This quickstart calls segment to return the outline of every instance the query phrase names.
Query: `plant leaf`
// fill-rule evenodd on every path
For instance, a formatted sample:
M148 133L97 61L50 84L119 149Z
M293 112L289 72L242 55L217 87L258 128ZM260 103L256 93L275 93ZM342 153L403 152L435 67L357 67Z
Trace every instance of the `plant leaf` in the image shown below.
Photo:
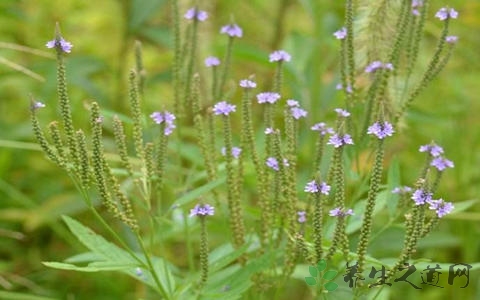
M338 288L338 284L334 282L328 282L324 284L325 289L331 292L332 291L336 290Z
M338 272L334 270L330 270L328 271L323 274L323 278L326 280L332 280L337 276Z
M317 284L316 279L312 277L305 277L305 281L309 286L313 286Z
M321 272L326 269L327 265L327 264L326 260L322 259L317 263L317 268L319 272Z
M315 267L311 266L309 266L309 272L312 277L317 277L318 273L317 275L317 269Z

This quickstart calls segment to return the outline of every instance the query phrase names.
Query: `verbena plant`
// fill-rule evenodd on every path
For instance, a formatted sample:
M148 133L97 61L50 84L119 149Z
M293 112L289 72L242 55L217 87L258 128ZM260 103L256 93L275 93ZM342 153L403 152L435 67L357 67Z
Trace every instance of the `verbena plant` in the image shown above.
M427 67L419 77L416 71L420 45L429 11L429 1L374 1L355 7L353 0L346 0L345 26L333 34L339 43L339 88L344 98L343 108L336 108L336 122L332 126L310 119L299 101L291 99L282 90L284 65L296 62L285 50L276 50L268 57L275 69L272 90L256 93L255 77L239 80L230 78L232 49L244 31L233 22L221 28L228 41L223 60L210 56L203 62L211 71L211 77L201 78L199 74L198 29L209 15L195 7L187 11L181 21L177 1L172 1L174 44L172 84L174 106L154 112L143 112L142 108L145 80L140 42L135 45L136 65L130 72L129 83L130 116L107 117L95 101L89 104L90 128L80 129L73 123L64 60L73 47L61 34L58 25L54 37L46 46L56 50L57 60L58 101L61 118L49 124L45 133L38 119L39 109L46 105L31 98L31 117L34 134L47 157L71 177L96 221L87 226L67 216L62 217L70 230L89 250L62 262L44 262L48 267L86 272L119 271L150 287L145 297L168 299L261 297L278 299L289 280L307 277L313 295L337 298L333 292L343 279L340 272L354 264L359 275L370 267L388 266L385 281L392 281L397 271L412 263L419 240L431 232L443 216L455 210L453 204L434 197L444 171L453 167L441 147L428 140L420 149L425 161L411 187L392 187L399 182L397 165L389 167L388 184L384 183L384 153L389 141L401 132L399 126L410 105L447 64L458 38L449 34L449 23L459 15L453 8L443 8L434 15L444 26ZM404 242L395 261L366 255L369 243L394 224L403 224L405 231ZM373 296L368 284L376 284L376 278L347 289L348 297ZM175 266L168 244L173 238L181 245L187 265ZM327 264L339 272L327 273L318 285L309 275L308 265L318 265L322 271ZM299 162L299 136L312 149L306 165ZM369 175L358 169L362 153L371 153L373 160ZM193 140L203 159L202 166L193 165L188 156ZM388 223L380 228L373 227L374 216L383 212L388 215ZM216 246L211 252L207 233L214 233ZM113 130L113 142L103 136L105 128ZM102 226L107 235L101 236L89 227ZM229 225L229 234L218 235L218 228ZM238 80L242 98L237 100L234 92ZM253 109L263 111L263 118L256 118ZM348 179L353 177L364 178L353 185ZM308 180L298 174L310 173ZM318 274L310 268L311 276Z

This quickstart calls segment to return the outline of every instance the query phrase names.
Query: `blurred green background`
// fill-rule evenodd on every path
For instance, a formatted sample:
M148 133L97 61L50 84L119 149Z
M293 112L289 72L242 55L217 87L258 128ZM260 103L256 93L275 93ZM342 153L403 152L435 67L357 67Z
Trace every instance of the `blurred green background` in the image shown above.
M42 112L43 123L57 118L56 105L55 59L43 46L53 37L55 23L59 21L64 37L75 45L67 60L67 70L75 122L86 124L85 104L94 99L107 109L126 113L126 82L128 70L133 67L133 42L138 39L143 43L145 66L147 73L145 100L147 112L164 107L171 107L172 91L170 74L172 53L169 1L164 0L85 1L79 0L1 0L0 6L0 208L0 299L7 299L3 291L14 291L65 299L131 299L143 289L125 277L108 273L84 274L47 269L40 261L58 261L84 250L65 229L58 217L63 213L82 218L84 207L71 182L33 146L28 111L30 93L50 107ZM311 120L320 121L329 110L343 103L334 87L338 79L338 44L332 35L343 23L343 1L287 0L267 1L254 0L250 1L199 1L200 7L210 13L210 19L201 25L200 60L209 55L224 56L225 39L218 36L219 28L233 18L244 30L244 37L237 42L233 55L232 78L236 80L255 74L261 88L268 89L273 71L267 59L269 51L284 48L293 56L292 64L288 65L285 80L290 96L311 106ZM405 185L416 179L419 164L423 163L417 151L419 146L434 140L445 148L447 157L455 162L455 168L445 174L439 193L445 200L454 202L479 198L480 172L480 104L478 100L480 71L480 1L451 0L447 3L434 1L426 29L420 65L425 65L428 56L432 51L441 26L433 17L434 12L446 3L459 11L460 17L451 24L451 33L459 36L459 44L448 66L414 104L405 121L405 127L388 148L387 162L397 157ZM444 219L434 234L421 245L421 256L444 262L480 262L480 204L476 205L469 210ZM460 295L466 299L480 299L480 279L477 272L467 289L393 290L392 299L410 298L416 299L453 299ZM25 46L40 50L39 55L12 49L12 44ZM292 297L306 295L307 286L298 284L291 293ZM36 73L35 78L15 70L19 65ZM182 15L190 6L189 1L180 1Z

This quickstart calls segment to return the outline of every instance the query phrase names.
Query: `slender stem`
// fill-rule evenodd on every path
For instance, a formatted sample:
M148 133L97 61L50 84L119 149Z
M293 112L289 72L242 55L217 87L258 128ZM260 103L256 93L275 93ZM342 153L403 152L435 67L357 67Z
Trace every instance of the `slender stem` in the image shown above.
M135 234L137 238L138 242L141 247L142 251L145 256L149 270L159 290L159 291L165 299L170 299L164 288L161 283L155 270L149 254L147 250L141 237L137 231Z

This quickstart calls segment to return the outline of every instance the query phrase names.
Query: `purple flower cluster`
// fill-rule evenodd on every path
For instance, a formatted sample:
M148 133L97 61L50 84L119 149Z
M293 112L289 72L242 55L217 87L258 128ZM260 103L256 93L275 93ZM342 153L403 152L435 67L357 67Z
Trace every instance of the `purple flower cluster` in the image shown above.
M241 79L239 83L240 87L247 89L251 89L256 88L257 84L253 81L247 79L243 79L242 81Z
M371 134L375 135L379 139L383 139L388 136L392 136L394 132L392 123L386 122L385 121L382 125L380 122L376 122L368 128L367 134Z
M31 108L32 110L36 110L42 108L44 108L46 105L44 103L37 101L36 101L32 103Z
M412 188L407 186L403 186L399 187L395 187L392 191L393 194L406 194L412 192Z
M350 135L348 134L341 136L338 134L333 134L330 138L327 144L332 145L336 148L338 148L344 145L349 144L353 145L354 144L352 139Z
M342 27L342 28L332 34L336 37L336 38L342 40L340 39L345 39L347 35L347 29L344 27Z
M204 62L206 67L214 67L220 65L220 59L214 56L210 56L206 58Z
M292 107L298 107L300 106L298 101L292 99L288 99L290 100L287 100L287 106Z
M222 27L220 33L222 34L226 34L232 38L236 37L241 38L243 35L243 30L236 24L229 24Z
M451 35L453 36L446 36L445 41L448 43L453 44L457 43L458 39L458 38L459 37L455 36Z
M438 171L442 171L446 169L447 168L454 168L454 163L451 161L443 157L436 157L431 161L430 166L431 166L435 167Z
M231 112L235 112L236 110L236 106L225 101L221 101L221 102L216 103L213 108L213 111L215 115L220 115L222 114L226 116L230 114Z
M412 14L419 17L420 13L418 9L418 8L423 6L423 1L421 0L412 0L412 5L411 3L412 10Z
M273 104L278 101L279 98L280 100L280 94L273 92L262 92L264 93L260 93L256 96L259 104L268 103Z
M297 119L297 120L303 117L306 117L307 115L307 111L299 107L293 107L292 106L291 111L293 118Z
M444 151L442 147L432 142L431 144L424 145L420 146L419 151L422 152L428 152L431 156L435 157L439 156L444 153Z
M238 147L232 147L231 152L232 157L236 159L239 157L242 151L242 149ZM222 147L221 152L223 156L226 156L226 148L224 147Z
M168 136L172 133L174 128L176 128L174 121L176 119L175 115L167 111L163 111L165 112L153 112L150 116L152 119L156 124L160 124L165 123L164 134L164 135Z
M439 200L432 200L428 203L430 204L429 209L434 210L435 210L438 217L441 218L446 215L452 212L454 208L454 205L450 202L446 202L442 199L437 199Z
M314 179L306 184L304 191L308 193L319 193L319 192L325 195L329 195L330 189L331 191L331 186L330 186L325 182L321 182L319 185Z
M280 171L279 164L278 160L274 157L268 157L266 161L266 165L270 168L276 171ZM289 167L290 166L287 159L283 159L283 164L285 167Z
M298 120L299 119L303 117L306 117L308 112L300 107L298 101L292 99L288 99L290 100L287 100L287 106L291 107L290 108L290 111L293 117L294 118Z
M273 128L269 127L265 129L264 133L267 135L275 133L275 130Z
M449 18L456 19L458 16L458 12L453 9L454 8L450 8L442 7L435 15L435 17L442 21L443 21Z
M382 69L393 70L394 68L392 64L390 63L383 63L380 61L374 61L368 65L365 69L366 74L367 73L371 73L377 70L378 69Z
M432 193L429 192L422 189L417 189L412 195L411 199L414 200L415 204L418 205L422 205L426 203L429 203L432 199Z
M191 20L193 19L197 19L197 20L202 22L206 20L208 17L208 13L204 11L199 10L196 8L190 8L184 15L185 19Z
M272 62L289 62L291 59L291 55L285 51L283 50L279 50L272 52L269 56L269 61Z
M47 48L51 48L60 47L60 48L63 52L70 53L73 46L70 42L67 41L62 38L58 39L60 40L55 39L47 42L46 45Z
M325 135L328 133L329 134L333 134L334 132L333 128L329 127L327 127L326 123L322 122L314 124L311 128L311 130L315 131L319 131L320 135L324 136Z
M345 118L350 116L351 114L347 111L340 108L336 108L334 111L336 112L339 117L345 117Z
M214 207L208 204L202 204L204 205L198 204L190 211L190 217L197 216L206 216L208 215L213 216L214 214Z
M348 209L346 210L339 207L338 207L334 209L329 211L329 215L331 216L340 217L344 217L350 215L354 215L354 213L352 209Z
M306 221L306 212L304 211L299 211L297 212L298 218L298 222L301 223L305 223Z
M353 92L351 85L347 85L346 89L345 89L348 94L349 92L349 94ZM342 83L338 83L336 86L336 90L343 90L343 86Z
M429 204L429 210L435 210L438 217L440 218L451 212L455 208L451 202L446 202L442 199L434 200L432 198L432 193L427 192L421 189L417 189L412 196L412 198L415 202L416 205L420 205Z

